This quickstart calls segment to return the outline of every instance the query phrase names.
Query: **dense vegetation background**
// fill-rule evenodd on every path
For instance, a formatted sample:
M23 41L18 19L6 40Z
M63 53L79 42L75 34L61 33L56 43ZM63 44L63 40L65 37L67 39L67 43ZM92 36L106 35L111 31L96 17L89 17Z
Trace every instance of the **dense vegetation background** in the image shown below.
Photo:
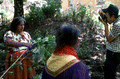
M80 34L81 38L80 44L78 48L75 48L76 52L77 51L79 58L87 64L89 71L91 79L102 79L103 77L103 64L105 60L105 38L103 30L103 26L98 20L96 17L98 17L98 16L94 11L92 8L92 4L91 2L88 9L86 6L79 4L73 6L77 6L75 8L71 8L66 11L62 12L61 9L61 2L56 0L57 1L53 0L47 2L47 5L43 5L43 7L39 7L36 5L40 5L39 3L35 3L31 4L28 8L30 9L28 13L24 15L23 15L27 22L25 26L25 30L29 32L31 35L34 43L40 42L38 43L39 51L39 55L34 55L32 56L34 60L33 64L36 70L37 74L38 75L34 76L34 79L41 79L41 74L45 65L47 59L48 59L55 48L56 44L55 43L55 34L57 30L60 26L61 24L65 24L67 23L71 24L75 24L81 32ZM5 60L7 52L8 51L6 45L4 44L3 37L4 33L8 30L9 30L10 23L11 21L4 19L8 16L4 16L3 20L3 24L0 27L0 69L0 75L2 75L4 73L5 69L4 70L5 64ZM37 58L42 60L38 62Z

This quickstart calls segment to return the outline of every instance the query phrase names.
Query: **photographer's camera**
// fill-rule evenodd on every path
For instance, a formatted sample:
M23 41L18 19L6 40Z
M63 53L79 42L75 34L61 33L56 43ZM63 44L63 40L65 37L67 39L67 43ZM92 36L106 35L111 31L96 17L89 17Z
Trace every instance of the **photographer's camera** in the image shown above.
M105 14L99 14L101 15L97 18L101 21L104 20L102 21L107 22L107 18Z

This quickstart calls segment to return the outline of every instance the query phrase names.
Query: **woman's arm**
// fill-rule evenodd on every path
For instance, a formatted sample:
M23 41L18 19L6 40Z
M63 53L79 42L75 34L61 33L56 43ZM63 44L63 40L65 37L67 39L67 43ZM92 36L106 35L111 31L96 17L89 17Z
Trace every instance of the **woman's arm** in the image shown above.
M30 50L32 47L32 43L28 43L16 42L12 40L9 38L7 38L5 42L6 44L6 45L14 47L18 47L25 46L29 48Z
M107 24L104 24L105 28L105 34L106 38L109 43L113 41L115 38L111 36L109 31L108 26Z

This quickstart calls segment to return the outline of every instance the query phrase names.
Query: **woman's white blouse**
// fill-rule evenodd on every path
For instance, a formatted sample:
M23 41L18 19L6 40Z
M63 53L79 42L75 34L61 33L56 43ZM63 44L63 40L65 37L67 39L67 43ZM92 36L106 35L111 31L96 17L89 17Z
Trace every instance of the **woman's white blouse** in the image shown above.
M13 41L27 43L31 43L31 37L29 33L24 31L23 34L24 35L17 34L11 31L7 31L4 35L3 40L4 38L4 43L7 39L8 38L9 38L13 40ZM19 48L9 46L7 47L12 49L12 51L18 51L23 49L27 49L29 48L24 46L20 47L17 47Z

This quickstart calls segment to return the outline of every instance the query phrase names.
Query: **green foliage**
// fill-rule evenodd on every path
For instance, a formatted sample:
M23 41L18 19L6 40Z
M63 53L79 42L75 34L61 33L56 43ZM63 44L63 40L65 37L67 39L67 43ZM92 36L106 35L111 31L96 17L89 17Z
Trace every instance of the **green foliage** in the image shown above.
M78 16L80 16L81 21L83 21L84 16L85 18L87 8L86 7L85 5L77 4L79 5L77 9L78 9L77 17Z
M21 71L23 71L23 67L21 66L19 66Z
M3 25L8 25L6 24L10 22L8 21L7 18L9 15L7 10L4 10L0 9L1 19L0 20L0 24ZM8 17L8 19L9 19L9 18Z
M46 64L46 60L50 57L52 53L55 48L56 44L55 43L55 36L53 35L49 35L44 38L38 37L37 39L33 40L33 43L37 43L38 45L37 46L39 50L40 51L36 54L35 55L36 50L35 53L33 50L34 53L32 57L34 57L31 59L34 59L34 63L33 61L35 67L38 68L38 66L37 66L41 60L44 65Z
M0 30L1 30L0 33L0 40L4 40L3 39L4 33L7 32L5 31L9 29L6 27L7 28L2 28L5 26L2 26ZM0 41L2 42L4 41Z
M82 40L82 45L79 49L78 55L81 59L88 58L92 55L90 55L91 52L90 47L89 49L86 43L87 43L87 40L83 41Z
M91 22L92 21L93 13L93 3L91 2L90 1L89 8L87 8L85 18L86 23L87 22Z
M40 55L34 55L35 60L37 60L37 62L34 62L34 67L35 67L35 69L38 69L39 68L39 63L38 62L41 61L41 63L45 65L46 64L46 62L53 52L53 50L55 49L56 44L55 44L55 36L54 35L48 35L48 36L46 36L45 38L38 37L37 39L33 40L34 43L38 43L38 47L40 47L40 52L39 53L40 53ZM37 74L36 76L33 76L34 79L42 79L42 73L41 74ZM39 60L36 59L39 57ZM39 42L39 43L38 42Z
M32 27L39 25L47 18L51 18L55 16L56 13L56 18L58 16L60 12L60 8L61 4L59 1L51 1L46 4L44 4L42 8L40 7L38 7L36 6L41 4L39 3L34 3L27 8L31 8L30 9L28 14L25 14L25 18L27 23L25 24L27 25L31 28Z
M55 13L58 12L59 14L60 10L61 4L59 1L55 1L53 0L49 2L48 3L43 5L42 10L44 14L46 17L46 18L50 18L54 17Z
M3 0L0 0L0 4L4 3L3 2Z
M25 18L27 23L29 27L33 27L40 24L40 23L44 21L45 17L43 13L43 12L39 6L38 8L34 2L30 7L30 9L29 13L25 15Z
M86 6L79 4L74 8L71 8L69 11L69 17L71 17L73 22L75 23L75 22L79 21L83 21L86 14L86 10L87 10Z
M42 74L38 74L35 76L33 76L33 79L42 79Z
M7 45L6 47L5 43L1 42L3 43L0 43L0 62L6 61L5 60L7 52ZM3 51L3 49L4 49L4 50Z
M46 36L43 40L45 49L44 56L42 61L45 66L46 63L44 62L46 62L49 57L50 57L53 52L53 50L54 50L56 45L55 42L55 36L53 35L50 35Z
M12 70L11 72L8 73L12 76L13 74Z
M27 69L31 72L32 72L32 68L30 67Z
M41 31L38 29L37 28L34 32L33 40L35 38L44 37L41 35Z
M7 51L5 50L0 49L0 62L5 62L6 54L7 56Z
M5 43L3 42L1 43L0 44L0 49L6 49L7 47Z
M68 21L68 18L70 18L69 14L71 13L68 14L68 12L60 12L62 13L58 16L60 16L59 20L62 21Z
M102 60L104 60L102 62L104 63L106 59L106 57L104 56L102 56Z

